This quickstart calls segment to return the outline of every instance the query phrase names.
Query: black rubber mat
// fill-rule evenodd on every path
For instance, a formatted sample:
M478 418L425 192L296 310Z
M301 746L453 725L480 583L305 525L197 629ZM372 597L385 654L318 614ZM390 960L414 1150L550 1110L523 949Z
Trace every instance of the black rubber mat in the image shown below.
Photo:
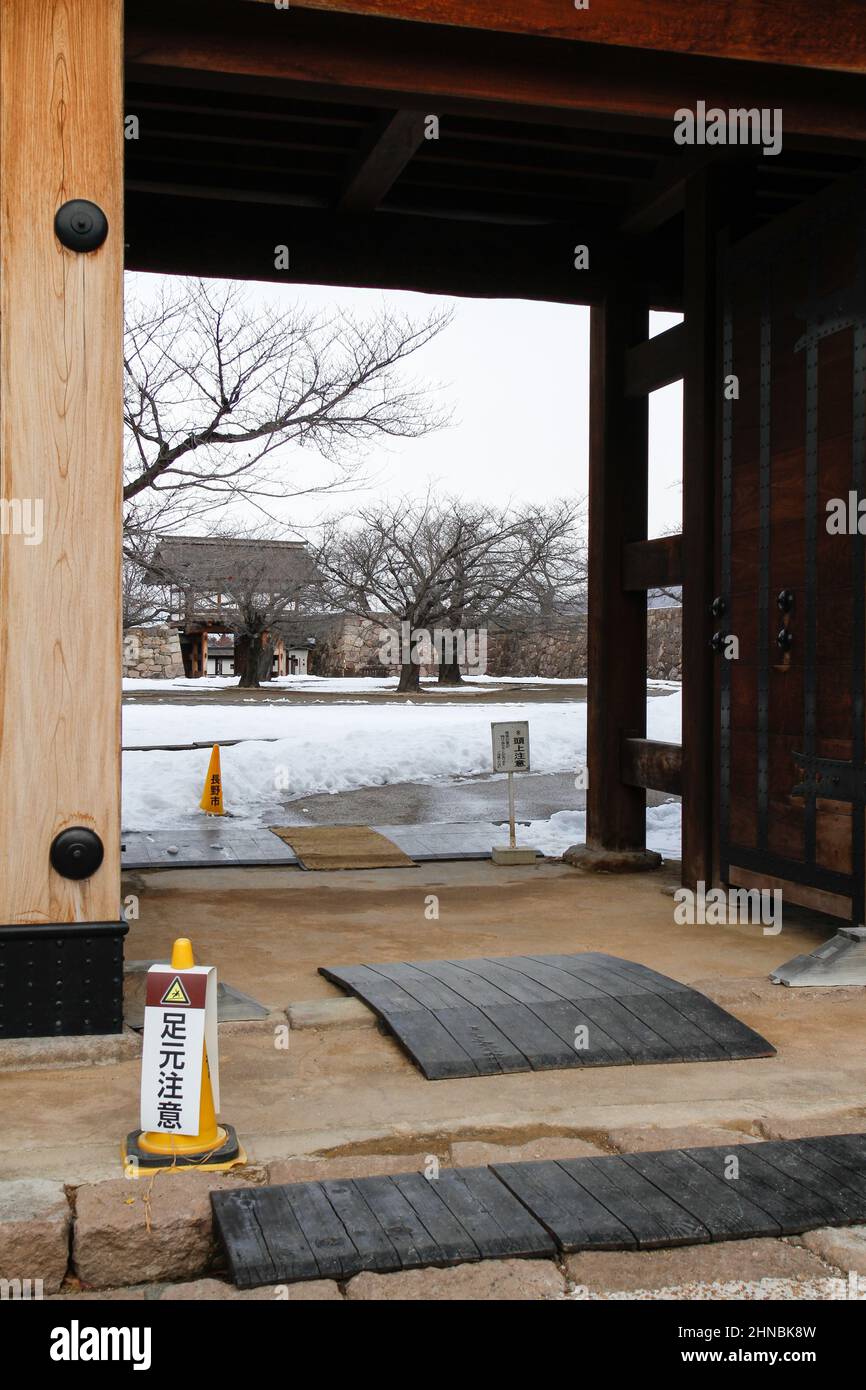
M521 956L319 968L322 975L363 1000L380 1017L429 1080L524 1071L575 1067L743 1059L773 1056L775 1050L768 1041L694 989L633 962L598 953L574 955Z
M428 1179L421 1173L211 1191L217 1233L225 1251L231 1276L239 1288L323 1278L345 1279L364 1271L387 1272L496 1258L552 1256L561 1251L645 1249L750 1237L789 1235L828 1225L839 1226L866 1221L866 1134L565 1160L496 1165L489 1168L442 1169L438 1178Z

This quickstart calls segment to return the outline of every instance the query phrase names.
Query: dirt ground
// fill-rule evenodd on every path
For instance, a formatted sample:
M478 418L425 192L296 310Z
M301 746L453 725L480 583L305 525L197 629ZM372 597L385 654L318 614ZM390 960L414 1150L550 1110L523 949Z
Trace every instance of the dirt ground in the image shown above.
M307 873L290 869L161 871L129 877L124 891L139 896L140 915L127 936L127 959L167 959L175 936L191 936L199 962L217 965L221 978L273 1010L263 1022L220 1026L222 1116L235 1124L254 1163L307 1154L445 1152L452 1142L479 1140L518 1144L543 1136L583 1137L610 1150L609 1134L630 1127L723 1127L762 1138L810 1127L833 1115L845 1117L842 1128L861 1129L866 1115L866 1020L862 990L787 989L768 982L770 969L833 934L828 928L789 923L778 936L764 936L760 927L677 926L669 891L672 874L591 875L548 861L531 868L502 868L483 862L437 864L401 870ZM316 972L321 964L597 949L625 957L696 985L769 1039L779 1049L776 1058L738 1062L600 1068L429 1082L370 1019L350 1027L286 1028L286 1007L306 1001L342 1000L344 996ZM0 1177L46 1176L74 1184L118 1175L121 1136L137 1126L139 1062L133 1059L110 1065L0 1073L0 1095L5 1121L0 1137Z

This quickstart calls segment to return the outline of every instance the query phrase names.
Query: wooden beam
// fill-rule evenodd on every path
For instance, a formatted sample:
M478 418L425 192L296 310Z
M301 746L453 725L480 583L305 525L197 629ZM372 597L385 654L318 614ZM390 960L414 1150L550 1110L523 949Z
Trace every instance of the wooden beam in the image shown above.
M123 205L122 0L0 0L0 466L0 494L5 504L26 499L42 510L39 542L8 532L0 538L0 842L4 846L0 888L0 939L11 943L3 959L11 966L16 942L28 948L4 995L33 1010L29 1032L117 1032L121 1028L120 818L122 335ZM76 197L95 201L108 217L108 237L100 249L85 253L64 249L53 230L56 209ZM74 826L97 833L105 850L101 867L86 878L65 877L53 868L48 855L56 835Z
M643 541L627 543L623 546L622 567L622 585L625 590L646 592L652 589L679 586L682 582L682 560L681 556L682 536L677 534Z
M336 202L336 210L343 213L365 213L373 211L388 193L416 152L423 145L425 136L425 122L423 114L409 110L401 110L376 123L364 143L358 158Z
M588 621L588 738L587 845L606 850L642 850L645 846L645 795L642 789L624 784L621 777L621 746L623 737L645 738L647 648L646 593L626 591L622 585L621 570L624 545L646 539L648 398L627 398L625 390L626 351L646 335L648 319L647 299L623 278L610 291L604 305L592 308L590 340L589 556Z
M656 230L684 210L687 182L705 167L737 157L737 152L725 147L703 147L695 148L679 147L658 165L652 182L638 194L635 202L622 217L618 230L623 236L640 236Z
M629 396L647 395L683 377L685 373L685 361L686 339L684 324L678 324L630 349L626 359L626 391Z
M597 303L606 291L608 266L605 251L606 237L592 229L506 227L384 213L348 219L329 212L264 205L255 206L255 235L251 235L249 209L241 202L177 197L132 183L126 199L127 268L132 270L293 283L351 285L486 297L512 296L577 304ZM680 297L678 285L654 283L646 288L653 304L676 306ZM590 244L592 270L574 269L574 245L579 242ZM289 247L290 266L287 270L275 268L275 247Z
M427 113L478 110L481 102L489 115L511 112L521 119L634 129L637 123L654 122L657 133L673 135L673 113L695 92L710 106L749 107L755 104L756 81L760 78L761 106L783 108L786 143L803 134L858 146L863 138L861 78L839 72L830 90L822 73L732 62L664 52L650 64L639 50L583 44L578 48L551 39L364 18L353 15L319 14L293 5L289 11L277 11L272 4L239 6L210 0L200 17L170 0L126 0L127 81L176 81L189 88L204 80L246 90L252 78L260 90L283 96L298 92L332 101L371 102L386 109L411 108Z
M727 196L719 167L700 171L688 185L685 218L685 283L686 373L684 383L683 446L682 621L683 787L682 860L683 883L693 888L698 880L712 882L713 868L715 786L714 775L714 657L710 644L716 533L715 453L719 403L721 395L716 358L717 343L716 268L717 236L731 198Z
M726 0L704 0L698 5L684 5L681 0L611 0L581 9L553 0L479 0L292 0L292 8L310 9L559 38L587 43L679 52L755 62L788 64L839 71L862 72L866 66L866 33L860 0L835 0L830 11L817 15L813 0L788 0L774 6L765 0L739 0L733 6ZM261 4L273 4L273 0L256 0Z
M621 753L621 780L629 786L657 791L673 795L681 795L682 746L678 744L635 738L623 738Z

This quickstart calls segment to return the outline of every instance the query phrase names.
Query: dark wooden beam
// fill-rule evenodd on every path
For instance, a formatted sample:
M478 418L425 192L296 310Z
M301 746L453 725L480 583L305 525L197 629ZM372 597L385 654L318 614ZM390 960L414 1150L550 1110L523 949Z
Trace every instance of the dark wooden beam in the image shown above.
M703 0L701 4L684 4L679 0L609 0L580 9L558 0L478 0L292 0L292 9L300 8L568 39L586 43L706 55L722 58L858 72L866 69L866 39L861 0L833 0L832 8L817 14L813 0L787 0L774 6L765 0ZM256 0L272 6L274 0Z
M681 535L677 534L643 541L631 542L624 545L622 559L622 585L625 590L646 592L652 589L679 586L682 582Z
M684 210L686 185L689 179L707 166L733 157L726 147L706 147L694 148L680 147L667 158L660 162L650 186L639 192L633 205L624 215L618 229L621 234L627 236L644 235L663 225Z
M626 785L680 796L682 787L682 745L637 738L623 738L621 750L621 778Z
M349 285L485 297L511 296L578 304L598 303L608 285L603 237L579 234L574 228L505 227L385 213L342 219L335 212L260 203L233 202L222 190L219 197L186 198L128 185L126 203L127 270L292 283ZM573 245L582 240L598 248L597 269L575 271ZM276 247L288 247L289 269L275 268ZM647 292L664 302L667 291L650 287Z
M716 791L714 779L714 656L710 645L716 536L715 451L721 384L716 358L718 327L716 296L717 239L731 201L732 188L721 168L706 168L689 181L686 198L684 279L686 344L686 374L684 379L682 576L683 580L682 654L682 694L683 760L682 883L693 888L698 880L712 882Z
M387 194L417 151L423 145L425 137L425 122L423 114L409 110L401 110L378 121L365 140L356 162L336 202L337 212L354 214L372 212Z
M302 93L332 101L371 102L386 110L410 108L431 113L478 110L523 119L629 129L653 121L655 133L673 135L673 114L695 92L710 106L750 107L759 89L761 106L783 108L786 142L799 133L857 145L863 138L861 77L839 72L830 86L824 73L662 52L649 64L641 50L583 43L579 48L546 38L315 12L294 6L290 11L277 11L271 3L257 6L210 0L205 8L175 0L126 0L126 80L178 81L189 90L199 78L241 89L253 78L259 90L283 96Z
M621 571L624 546L647 538L648 398L627 398L625 387L626 351L646 336L649 306L643 294L622 276L611 289L603 305L592 308L590 340L589 555L588 616L588 739L587 844L596 848L639 851L645 847L645 795L642 789L623 783L621 775L621 746L623 737L645 738L647 646L646 593L624 590Z
M628 352L626 363L626 391L631 396L647 395L683 377L685 373L685 355L686 345L684 324L679 324L637 345Z

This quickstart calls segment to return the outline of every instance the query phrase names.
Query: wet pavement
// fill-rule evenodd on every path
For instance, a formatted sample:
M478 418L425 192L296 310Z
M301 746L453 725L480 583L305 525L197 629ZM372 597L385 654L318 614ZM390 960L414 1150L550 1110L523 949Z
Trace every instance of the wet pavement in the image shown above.
M422 784L409 782L301 797L284 802L285 824L423 824L432 822L469 821L502 822L507 819L507 779L500 775L482 774L457 781ZM516 809L518 821L546 820L556 812L585 809L586 792L575 788L575 774L529 774L515 778ZM663 793L647 792L647 805L659 805L672 799Z

